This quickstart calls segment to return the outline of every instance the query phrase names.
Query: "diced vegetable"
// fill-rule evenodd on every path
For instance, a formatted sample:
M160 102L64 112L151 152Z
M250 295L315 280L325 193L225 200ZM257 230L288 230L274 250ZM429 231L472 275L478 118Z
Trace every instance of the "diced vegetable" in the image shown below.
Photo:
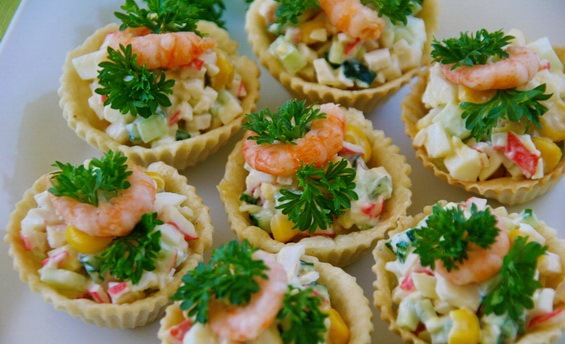
M67 243L78 252L85 254L92 254L98 252L103 249L111 243L114 237L92 236L82 231L71 225L68 225L66 231L65 235Z
M329 336L332 344L348 344L350 336L350 331L347 325L339 313L335 309L331 308L328 312L330 321Z
M477 315L468 309L463 308L451 311L450 316L453 321L453 325L449 333L448 344L475 344L479 343L480 335L480 324Z

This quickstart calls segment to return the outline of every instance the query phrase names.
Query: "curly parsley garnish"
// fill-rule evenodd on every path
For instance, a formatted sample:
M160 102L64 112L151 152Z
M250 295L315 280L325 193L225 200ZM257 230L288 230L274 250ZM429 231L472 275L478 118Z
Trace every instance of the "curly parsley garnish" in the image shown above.
M157 74L149 69L147 66L139 66L136 60L136 54L133 54L131 44L125 47L120 44L120 52L108 46L108 61L101 62L98 77L101 87L95 90L96 93L107 97L103 104L118 110L123 114L129 113L147 118L154 114L158 106L167 107L172 104L167 94L172 94L172 88L176 82L173 79L167 80L163 71Z
M311 288L300 289L289 285L288 289L283 300L283 306L276 317L284 324L281 334L281 338L285 344L306 344L323 342L326 329L324 322L328 315L320 310L320 306L322 303L322 299L320 295L315 294Z
M65 164L57 161L52 165L60 169L52 173L50 178L51 186L48 190L53 195L58 197L65 196L73 198L83 203L91 204L97 206L101 200L105 200L110 199L118 194L122 190L129 188L131 184L126 180L132 173L132 171L128 171L126 162L127 158L118 151L114 152L110 150L100 159L92 159L89 163L87 168L83 165L74 166L69 163Z
M362 0L362 3L371 7L375 7L380 16L385 16L389 18L393 24L397 24L401 23L405 25L407 24L407 16L411 15L415 10L415 9L420 7L422 3L422 0Z
M357 200L359 195L354 191L355 187L354 181L356 174L355 170L349 167L347 160L341 160L336 163L330 161L326 170L317 167L313 164L301 166L297 171L299 190L280 189L281 197L277 200L281 203L275 207L280 210L295 224L293 228L297 228L303 231L307 230L312 234L317 228L326 229L332 223L333 217L343 214L344 210L351 207L351 200Z
M488 208L484 211L478 211L474 203L471 207L471 215L467 219L461 207L445 208L437 203L423 226L413 231L415 238L413 244L423 266L429 266L434 270L436 260L441 260L447 271L458 268L457 263L461 263L468 257L467 252L468 245L472 243L482 248L488 248L494 243L500 230L496 226L497 221Z
M155 268L155 261L161 249L160 242L161 232L154 230L157 225L163 224L163 222L157 219L157 213L147 213L142 216L140 221L128 235L114 239L108 248L105 249L100 255L96 257L99 262L99 269L101 276L107 271L114 277L122 281L130 279L133 284L137 284L140 280L144 271L153 271Z
M319 9L320 7L318 0L275 0L281 4L276 10L275 15L276 19L275 23L283 25L287 23L298 24L298 20L302 14L306 11L313 9Z
M539 102L550 98L553 94L545 94L546 84L542 84L532 89L524 91L519 91L515 89L497 90L495 96L483 103L461 102L460 107L463 111L462 118L467 120L465 122L466 129L471 130L471 134L477 141L481 141L485 136L490 140L492 129L498 124L499 120L507 118L509 120L515 122L519 122L524 119L532 123L538 128L542 128L539 118L549 109Z
M494 313L498 315L507 314L510 319L519 322L523 320L522 317L524 310L533 308L534 304L532 296L536 290L542 287L541 283L535 279L538 258L545 254L547 248L534 241L528 242L528 238L519 236L515 240L510 250L504 258L502 268L500 272L500 284L488 293L483 302L485 314Z
M443 64L454 64L451 68L452 70L462 66L470 66L486 64L491 57L504 58L510 56L503 48L515 37L506 35L500 30L490 33L484 29L480 29L475 35L467 33L461 33L459 38L450 38L446 39L441 42L434 38L432 44L432 48L431 55L434 60Z
M182 278L183 284L172 297L173 300L181 301L181 309L188 312L188 316L195 316L196 322L207 323L209 319L209 304L212 299L222 300L233 305L245 305L250 301L252 294L259 292L258 278L267 279L265 272L268 268L262 260L253 259L252 255L255 250L247 241L240 242L232 241L213 251L209 264L199 263L195 269L190 271Z
M193 0L189 1L175 0L146 0L147 8L140 7L135 0L126 0L124 5L120 7L126 13L118 12L114 12L115 16L122 21L120 31L130 27L145 27L151 30L155 33L168 32L191 31L199 34L197 30L197 21L202 20L213 21L221 27L224 25L224 21L220 19L225 9L225 5L222 0Z
M320 113L319 109L309 106L305 106L306 102L293 99L286 102L282 105L276 113L272 113L269 109L265 109L257 113L247 114L245 117L246 122L243 124L243 128L254 132L258 134L257 136L250 136L248 139L257 141L258 144L273 143L279 142L295 144L293 140L303 137L310 127L312 121L316 119L325 118L325 113Z

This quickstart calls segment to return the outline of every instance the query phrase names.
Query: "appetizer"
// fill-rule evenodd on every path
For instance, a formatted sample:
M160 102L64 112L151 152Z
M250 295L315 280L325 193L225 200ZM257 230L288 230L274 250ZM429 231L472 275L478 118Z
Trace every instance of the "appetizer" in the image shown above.
M352 108L345 109L333 103L306 106L305 101L289 100L274 113L267 109L246 116L244 139L235 147L229 158L224 177L219 186L221 197L225 205L232 228L240 239L247 239L255 246L270 252L277 252L287 244L299 242L305 246L307 254L339 266L349 264L386 232L410 205L410 168L396 146L382 132L373 130L371 122L366 120L361 112Z
M374 301L383 319L390 324L390 329L400 334L405 342L424 343L549 343L557 341L565 327L565 285L564 281L565 241L558 239L556 231L537 218L532 210L526 209L518 213L508 213L504 207L491 208L484 199L474 197L460 203L439 202L432 207L425 208L423 214L402 219L397 229L391 231L389 239L379 242L374 251L376 263L373 269L376 274Z
M298 1L294 0L257 0L250 6L246 19L246 28L250 44L263 65L291 92L298 97L320 103L333 102L367 111L373 108L386 96L410 81L423 64L427 64L431 37L436 25L436 2L432 0L377 1L373 0L348 0L344 1L326 0Z
M563 49L553 49L547 37L529 43L522 32L515 29L505 33L501 30L490 32L483 29L473 33L462 33L459 37L433 42L432 58L436 61L418 82L402 104L403 111L402 118L418 156L436 175L454 185L510 205L528 201L544 193L557 183L564 171L563 144L565 137L565 79L563 64L565 57Z
M367 299L353 278L341 269L303 255L304 247L300 245L284 248L276 255L255 249L246 241L240 242L232 241L213 251L209 264L202 263L183 277L183 283L173 297L175 303L168 307L158 334L162 342L167 344L238 343L267 343L271 344L294 343L328 343L339 344L369 343L373 329L371 312Z
M194 190L176 170L160 162L151 164L146 170L127 162L125 157L119 152L108 151L101 159L93 159L78 167L67 163L55 162L57 170L40 178L17 205L10 219L5 240L10 246L10 253L22 281L28 282L32 290L41 294L47 302L87 322L106 327L130 328L144 325L161 314L184 274L202 260L205 249L211 246L213 228L208 209Z
M135 1L128 1L121 7L126 13L116 12L116 16L122 21L121 25L111 24L98 30L81 45L67 55L59 92L61 99L60 104L70 127L91 145L101 150L120 150L134 162L143 165L160 160L179 169L194 165L214 152L239 130L244 114L253 111L258 97L258 68L250 59L237 55L237 43L230 38L228 33L213 22L203 21L206 6L176 1L148 2L147 9L139 7Z

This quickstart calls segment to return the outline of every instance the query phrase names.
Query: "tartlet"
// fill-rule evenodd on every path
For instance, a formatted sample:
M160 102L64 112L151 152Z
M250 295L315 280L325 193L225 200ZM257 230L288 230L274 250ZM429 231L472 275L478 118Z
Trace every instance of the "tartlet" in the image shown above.
M330 307L338 313L348 329L347 343L354 344L361 344L370 343L373 330L372 320L373 316L369 306L369 302L355 279L340 268L321 262L315 258L307 256L296 257L291 253L292 259L285 258L285 269L294 264L289 261L300 258L300 265L313 266L308 268L320 274L316 282L303 287L317 288L323 285L321 294L329 295L330 304L324 303L322 307L326 309ZM163 344L172 344L181 338L171 337L171 330L178 336L183 337L188 329L180 324L187 321L186 314L180 307L180 300L167 307L165 315L161 320L158 336ZM293 247L291 251L299 250L299 247ZM304 271L298 273L303 275ZM340 333L344 333L341 328Z
M436 204L442 207L457 207L470 209L473 204L478 204L478 210L489 209L497 219L506 223L511 246L515 245L518 238L525 239L547 246L547 254L537 259L537 270L535 279L540 281L542 286L551 296L545 303L546 307L541 307L541 293L535 294L534 307L527 311L523 324L529 330L525 333L517 333L516 341L509 339L513 343L553 343L560 338L565 327L563 319L565 312L565 284L563 280L565 273L561 268L565 262L565 240L558 238L556 230L550 227L536 217L531 210L526 210L521 213L509 213L504 207L492 208L486 204L486 199L473 198L458 204L441 201ZM406 300L419 293L428 301L429 291L421 291L426 283L420 281L434 279L435 293L439 293L439 273L427 267L421 267L419 255L415 262L411 257L413 253L409 242L406 248L405 262L414 262L414 268L406 270L415 274L404 275L401 281L397 275L402 269L395 250L400 250L402 240L414 237L406 234L409 229L426 226L423 221L434 211L432 206L426 206L419 215L405 217L399 220L397 228L389 232L389 239L380 241L372 252L376 263L372 269L376 276L376 280L373 284L375 290L373 302L391 331L399 334L405 343L430 343L429 333L421 335L427 331L423 321L415 331L407 329L405 313L400 320L399 300ZM453 308L443 307L443 311L436 313L432 310L437 317L450 317L450 310L465 310L483 317L477 320L477 328L469 321L461 329L469 339L479 335L482 343L487 338L494 339L502 334L490 330L497 327L495 319L504 315L487 314L490 319L485 319L483 302L487 291L495 286L500 279L497 274L482 282L471 282L458 286L453 282L443 282L442 295L448 295L451 301L447 301ZM463 295L455 293L453 288L483 288L481 296L474 301L473 292ZM437 306L438 311L442 307L436 299L432 299L432 304ZM451 336L451 325L447 324L442 327L449 330ZM522 266L518 271L522 273L526 268ZM416 281L416 275L425 277ZM478 310L470 308L475 307L480 303ZM470 318L464 316L458 320ZM440 263L436 262L436 270ZM416 316L416 324L420 321ZM479 334L474 331L484 331ZM453 302L459 304L454 307Z
M406 134L411 138L416 155L423 163L425 167L433 171L436 176L452 185L463 188L468 191L488 198L495 199L503 204L514 205L530 201L544 194L558 182L565 172L565 159L563 154L552 170L535 179L526 178L522 176L514 177L508 173L483 179L467 180L456 178L450 173L443 162L445 158L431 158L429 153L422 141L420 122L431 121L423 119L429 112L430 108L424 104L423 100L428 84L430 76L430 69L426 69L421 75L401 104L402 110L401 118L405 125ZM553 104L551 99L546 102L553 111L562 113L560 117L554 116L552 121L559 121L559 125L544 123L544 116L541 117L542 124L546 125L550 130L561 131L561 133L553 132L549 138L559 146L563 139L563 125L565 113L565 101L561 98L560 103ZM558 58L565 63L565 48L554 48ZM546 132L535 134L546 139ZM539 81L531 81L532 87L537 86ZM486 100L474 101L470 102L479 103ZM530 128L536 129L532 124ZM468 90L464 93L471 94ZM444 81L450 84L449 80ZM514 31L519 34L518 30Z
M306 255L317 257L321 261L328 262L337 266L345 266L356 260L361 254L378 240L384 237L388 229L392 228L399 217L405 215L408 208L411 204L411 182L409 176L411 169L397 146L380 130L374 130L371 122L365 119L361 111L351 108L345 111L348 125L352 125L360 130L356 137L366 136L372 151L370 158L366 163L369 168L383 167L389 173L392 183L392 192L391 197L385 200L378 222L363 230L353 228L333 237L322 235L303 237L297 242L306 247ZM228 159L224 176L218 187L221 199L224 203L232 231L242 240L247 240L254 246L269 252L275 253L287 245L295 245L296 242L283 242L275 240L267 231L252 223L249 213L239 208L246 203L239 199L246 190L246 179L250 173L244 166L246 164L242 150L245 141L240 141L235 147Z
M180 204L191 209L193 214L190 218L183 214L184 218L192 223L199 238L188 242L188 254L185 261L179 263L173 273L173 278L165 288L149 292L143 297L133 302L117 303L100 303L93 301L92 295L86 299L87 293L82 291L82 295L56 288L41 280L39 270L45 262L46 252L39 248L27 249L22 234L22 222L30 212L39 206L34 197L50 188L50 175L45 175L38 179L30 189L26 191L21 201L17 203L8 223L4 240L8 243L10 256L14 259L13 265L23 282L28 283L31 290L41 295L45 301L52 304L56 309L65 311L71 315L79 318L86 322L102 327L121 328L132 328L145 325L161 316L165 308L170 302L169 298L175 291L181 281L181 277L189 270L194 268L203 259L204 251L211 247L213 231L208 207L204 205L202 199L197 195L193 186L188 185L186 177L178 174L177 170L161 162L149 164L146 171L150 173L159 175L164 183L164 191L184 195L187 199ZM45 232L45 224L37 223L38 230ZM88 275L82 267L77 272L84 276ZM45 251L51 249L50 244L46 243ZM63 237L58 240L66 240L63 230Z
M241 76L245 91L240 99L242 111L236 116L229 116L226 112L226 123L195 136L189 138L162 144L158 146L132 144L131 142L121 142L109 135L106 131L110 123L96 114L89 105L89 99L93 94L90 85L92 80L83 80L79 75L73 64L73 59L98 50L103 43L107 34L118 31L118 25L111 24L99 29L93 34L81 45L68 53L63 68L63 73L60 79L60 87L58 91L60 98L59 104L70 128L74 130L78 136L100 151L119 150L135 163L141 165L147 165L153 162L162 161L178 169L183 169L205 159L216 151L227 142L229 138L239 130L245 113L253 111L259 96L259 70L256 64L246 57L237 55L237 43L229 38L229 34L214 23L199 20L198 27L199 31L217 42L217 46L232 62L237 73Z
M267 29L267 24L263 16L261 7L273 0L259 0L252 3L247 11L245 28L248 34L248 39L256 55L264 67L290 92L297 97L315 103L335 102L347 107L354 107L366 111L370 111L386 97L410 81L420 70L420 66L428 64L429 60L430 43L437 26L438 6L436 0L427 0L423 2L421 10L414 16L425 20L425 42L421 50L421 61L415 66L408 68L400 73L395 73L385 83L374 81L368 88L360 88L356 87L346 88L318 83L313 71L303 74L290 72L270 51L271 44L275 41L276 35L271 34ZM312 69L310 61L307 69ZM389 26L390 21L386 21Z

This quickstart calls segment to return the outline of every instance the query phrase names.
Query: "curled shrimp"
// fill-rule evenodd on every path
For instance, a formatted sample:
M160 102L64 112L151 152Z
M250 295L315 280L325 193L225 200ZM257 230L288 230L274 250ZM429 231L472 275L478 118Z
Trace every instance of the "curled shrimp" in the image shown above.
M81 202L73 198L65 196L58 197L50 194L51 200L58 214L64 218L65 222L90 235L95 236L124 236L130 233L141 218L142 215L152 210L154 205L156 190L155 184L151 178L144 173L138 168L134 166L133 173L127 178L131 185L128 189L124 190L110 200L101 203L97 206Z
M312 121L310 130L301 138L295 140L295 144L287 143L259 144L254 140L248 140L250 136L258 134L251 132L247 132L244 139L243 154L246 161L253 169L276 176L290 176L294 174L301 164L314 164L321 166L334 156L342 149L345 132L345 116L337 104L329 103L320 106L320 112L325 113L326 117Z
M281 309L284 295L288 288L287 273L283 266L279 264L273 256L263 251L255 251L252 258L262 260L269 269L266 271L267 279L258 279L260 291L254 294L248 304L244 306L229 306L214 300L210 303L210 313L209 323L211 328L220 338L243 342L257 338L262 332L273 324L280 309Z
M506 50L510 56L496 62L482 65L468 66L461 66L451 71L452 64L442 65L444 76L450 81L456 84L463 85L475 90L507 89L514 88L531 80L534 76L543 66L537 53L530 49L525 47L510 47Z
M502 266L504 257L511 248L510 238L506 230L500 230L495 242L491 246L486 249L480 247L472 243L469 244L467 252L468 258L461 263L457 263L457 269L453 269L448 272L440 260L436 261L436 266L435 271L451 282L457 285L465 285L471 283L480 283L485 281L496 275L500 270ZM499 220L499 227L501 223Z
M216 47L216 42L209 38L203 38L192 32L178 32L155 34L145 28L139 28L129 29L110 34L107 40L108 45L114 49L118 49L120 44L126 46L131 44L133 53L137 55L137 61L139 65L146 65L149 69L164 68L171 68L178 67L189 64L205 52Z
M329 20L338 30L346 33L353 38L358 38L365 40L378 39L385 26L385 21L377 15L375 11L363 5L360 0L319 0L320 6L326 14Z

